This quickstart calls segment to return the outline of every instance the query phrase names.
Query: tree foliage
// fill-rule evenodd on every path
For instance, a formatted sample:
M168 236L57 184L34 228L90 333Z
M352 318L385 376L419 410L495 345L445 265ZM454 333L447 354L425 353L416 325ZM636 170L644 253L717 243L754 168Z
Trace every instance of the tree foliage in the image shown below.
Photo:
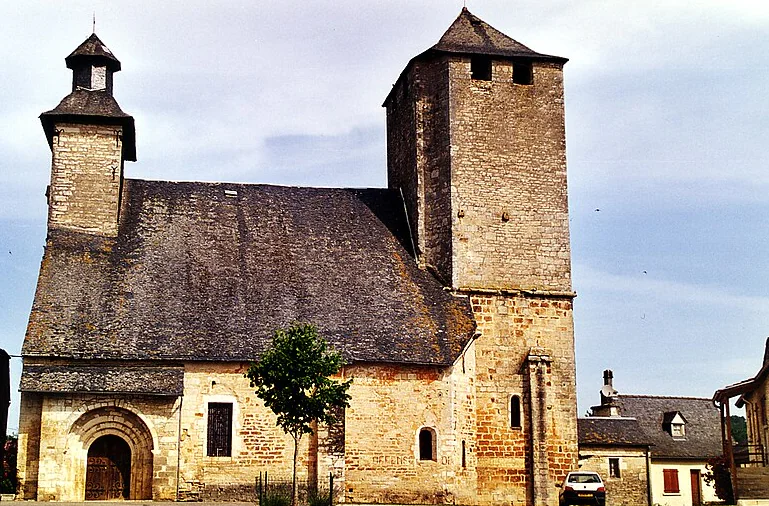
M294 323L287 329L275 330L271 347L266 351L258 362L252 363L246 374L258 397L277 415L277 424L294 439L293 491L292 504L295 498L296 484L296 457L298 442L304 434L312 434L315 421L330 424L335 422L334 414L341 408L349 406L350 395L346 392L352 383L352 379L342 382L332 380L331 376L336 375L344 364L341 355L329 347L327 343L318 333L314 324Z
M703 476L706 483L714 486L717 497L728 504L734 504L734 499L730 475L730 468L728 459L724 455L708 459L706 465L707 472Z
M731 415L731 432L734 442L739 443L747 443L747 430L746 421L745 417L738 415Z
M12 494L16 492L17 480L17 459L18 437L15 435L7 435L5 440L4 449L4 461L2 467L2 476L0 479L0 493L8 494Z

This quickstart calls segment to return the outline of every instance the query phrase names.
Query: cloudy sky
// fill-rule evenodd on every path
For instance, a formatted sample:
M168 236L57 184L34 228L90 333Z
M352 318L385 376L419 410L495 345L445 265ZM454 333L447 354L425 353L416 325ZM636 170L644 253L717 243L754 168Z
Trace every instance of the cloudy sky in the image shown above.
M602 370L611 367L620 393L711 396L715 389L751 376L759 369L769 325L769 153L769 38L769 3L763 1L467 0L470 11L535 51L569 57L565 73L570 198L579 404L580 415L597 402ZM126 164L127 178L250 182L316 186L377 187L386 185L385 118L381 103L408 60L435 43L461 10L462 0L221 2L171 1L108 2L71 0L67 2L1 2L0 134L0 347L19 355L45 239L45 188L49 180L50 153L37 115L54 107L70 91L71 75L63 59L91 33L92 14L96 12L96 32L124 65L115 78L115 95L124 110L136 118L138 162ZM18 397L14 397L9 428L17 427ZM22 362L12 360L14 391Z

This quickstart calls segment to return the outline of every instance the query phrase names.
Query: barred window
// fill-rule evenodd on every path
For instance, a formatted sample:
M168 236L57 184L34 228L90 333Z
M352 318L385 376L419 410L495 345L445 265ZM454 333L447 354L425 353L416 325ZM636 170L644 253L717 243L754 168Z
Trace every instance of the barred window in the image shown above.
M231 456L232 440L232 403L208 403L208 410L207 451L207 456Z

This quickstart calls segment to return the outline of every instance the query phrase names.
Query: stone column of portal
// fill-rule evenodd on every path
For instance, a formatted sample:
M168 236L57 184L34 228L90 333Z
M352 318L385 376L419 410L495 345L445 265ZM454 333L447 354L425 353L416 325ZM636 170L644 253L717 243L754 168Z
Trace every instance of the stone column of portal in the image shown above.
M532 504L537 506L550 504L549 466L547 433L548 399L551 355L550 351L543 348L533 347L529 352L527 359L528 369L529 397L530 457L532 476L531 490Z

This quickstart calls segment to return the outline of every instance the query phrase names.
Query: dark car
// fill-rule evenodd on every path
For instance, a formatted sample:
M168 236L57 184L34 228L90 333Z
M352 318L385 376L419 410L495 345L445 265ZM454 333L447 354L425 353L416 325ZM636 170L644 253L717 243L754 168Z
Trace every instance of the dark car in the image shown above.
M585 505L583 504L605 506L605 489L604 484L600 476L596 472L580 471L578 472L569 472L560 486L559 501L560 506L577 505Z

